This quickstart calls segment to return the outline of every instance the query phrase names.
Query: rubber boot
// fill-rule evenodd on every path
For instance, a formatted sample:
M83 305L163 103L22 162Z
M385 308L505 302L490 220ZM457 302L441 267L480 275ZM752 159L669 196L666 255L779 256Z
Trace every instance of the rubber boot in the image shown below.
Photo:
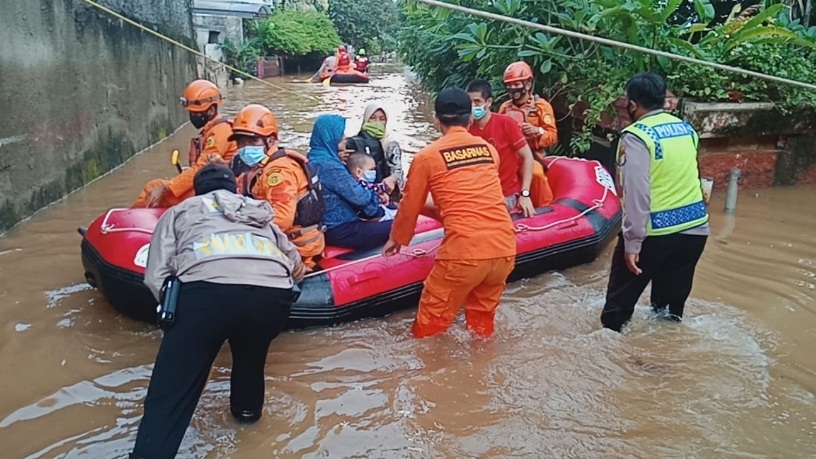
M237 410L231 408L231 413L236 420L240 423L245 424L249 424L253 423L257 421L261 418L262 414L262 409L254 410Z

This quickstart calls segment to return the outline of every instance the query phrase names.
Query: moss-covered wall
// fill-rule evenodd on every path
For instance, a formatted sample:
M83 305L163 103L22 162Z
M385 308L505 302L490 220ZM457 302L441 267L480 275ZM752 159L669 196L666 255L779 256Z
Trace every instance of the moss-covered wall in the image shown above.
M4 119L0 126L0 233L34 212L114 168L139 151L158 141L186 121L185 113L179 109L177 101L185 85L195 77L195 61L192 55L78 0L4 0L0 19L0 100L3 104ZM194 46L190 0L96 0L123 15L186 44Z

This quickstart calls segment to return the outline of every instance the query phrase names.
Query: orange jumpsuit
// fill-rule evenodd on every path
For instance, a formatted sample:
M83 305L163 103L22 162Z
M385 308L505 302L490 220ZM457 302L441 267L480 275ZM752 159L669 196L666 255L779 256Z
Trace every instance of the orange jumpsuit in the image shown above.
M512 117L521 125L526 122L544 130L544 134L535 134L528 137L528 142L533 152L539 154L542 159L545 155L544 149L554 146L558 141L558 136L554 113L551 104L544 99L538 96L528 98L528 102L519 107L511 101L504 102L500 107L498 113L507 115Z
M287 155L300 155L294 151L286 151L287 156L275 158L265 163L262 170L254 172L258 175L254 178L239 178L240 188L246 187L251 188L251 194L255 199L268 201L273 207L276 214L273 221L290 239L298 249L304 263L309 268L316 267L315 258L321 255L325 247L325 239L320 225L314 225L304 228L295 224L300 198L307 194L309 190L309 181L306 173L300 163ZM244 179L249 183L243 184Z
M435 259L435 264L425 283L416 318L412 330L415 337L424 337L443 332L452 324L460 307L464 304L468 328L477 335L488 336L493 333L495 312L506 285L506 280L514 266L516 247L515 231L505 205L498 173L499 156L494 147L481 138L473 136L464 128L454 126L441 138L421 150L413 159L400 206L393 223L391 236L399 245L408 246L413 235L416 222L430 192L444 228L444 238Z
M231 124L223 120L222 115L218 115L203 127L198 137L192 139L190 149L190 167L171 179L156 179L147 183L132 207L137 208L146 207L151 190L163 184L167 186L168 190L159 203L158 207L164 208L173 206L194 195L193 182L195 175L200 168L206 165L211 154L218 154L224 161L229 162L237 151L236 143L228 140L232 132Z
M545 99L536 96L528 99L527 103L520 107L509 101L504 102L500 107L498 113L507 115L513 118L520 126L526 122L543 129L544 133L526 137L536 160L533 169L533 176L530 189L533 204L537 207L542 207L551 204L554 198L545 173L543 159L546 155L545 149L555 145L558 141L558 136L554 113L552 107Z

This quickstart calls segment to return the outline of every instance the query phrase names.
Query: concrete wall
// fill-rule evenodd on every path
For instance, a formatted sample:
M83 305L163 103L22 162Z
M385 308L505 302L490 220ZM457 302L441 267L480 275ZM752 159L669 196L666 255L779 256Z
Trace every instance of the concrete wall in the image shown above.
M4 119L0 124L0 233L41 208L114 168L138 151L163 138L186 120L186 114L178 106L178 98L188 82L195 78L195 61L192 55L78 0L3 0L0 29L0 100L3 104ZM96 0L112 9L190 46L194 46L190 0Z
M243 42L243 20L239 17L220 16L200 14L193 14L193 23L196 35L196 40L199 50L205 52L205 45L208 44L209 36L209 31L219 32L218 43L223 43L227 38L239 47Z

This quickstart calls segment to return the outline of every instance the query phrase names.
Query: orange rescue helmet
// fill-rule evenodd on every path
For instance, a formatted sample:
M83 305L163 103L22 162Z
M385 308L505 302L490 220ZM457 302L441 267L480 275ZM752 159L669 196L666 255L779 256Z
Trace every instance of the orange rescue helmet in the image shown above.
M233 134L229 139L231 142L237 136L268 137L274 137L277 139L278 133L278 129L275 116L267 107L257 104L250 104L241 109L234 119L232 128Z
M512 63L504 70L503 81L505 84L510 83L531 80L534 76L531 68L525 61L517 61Z
M221 104L223 99L217 86L213 83L207 80L199 79L190 83L186 88L183 95L180 99L180 103L188 112L204 112L212 106Z

